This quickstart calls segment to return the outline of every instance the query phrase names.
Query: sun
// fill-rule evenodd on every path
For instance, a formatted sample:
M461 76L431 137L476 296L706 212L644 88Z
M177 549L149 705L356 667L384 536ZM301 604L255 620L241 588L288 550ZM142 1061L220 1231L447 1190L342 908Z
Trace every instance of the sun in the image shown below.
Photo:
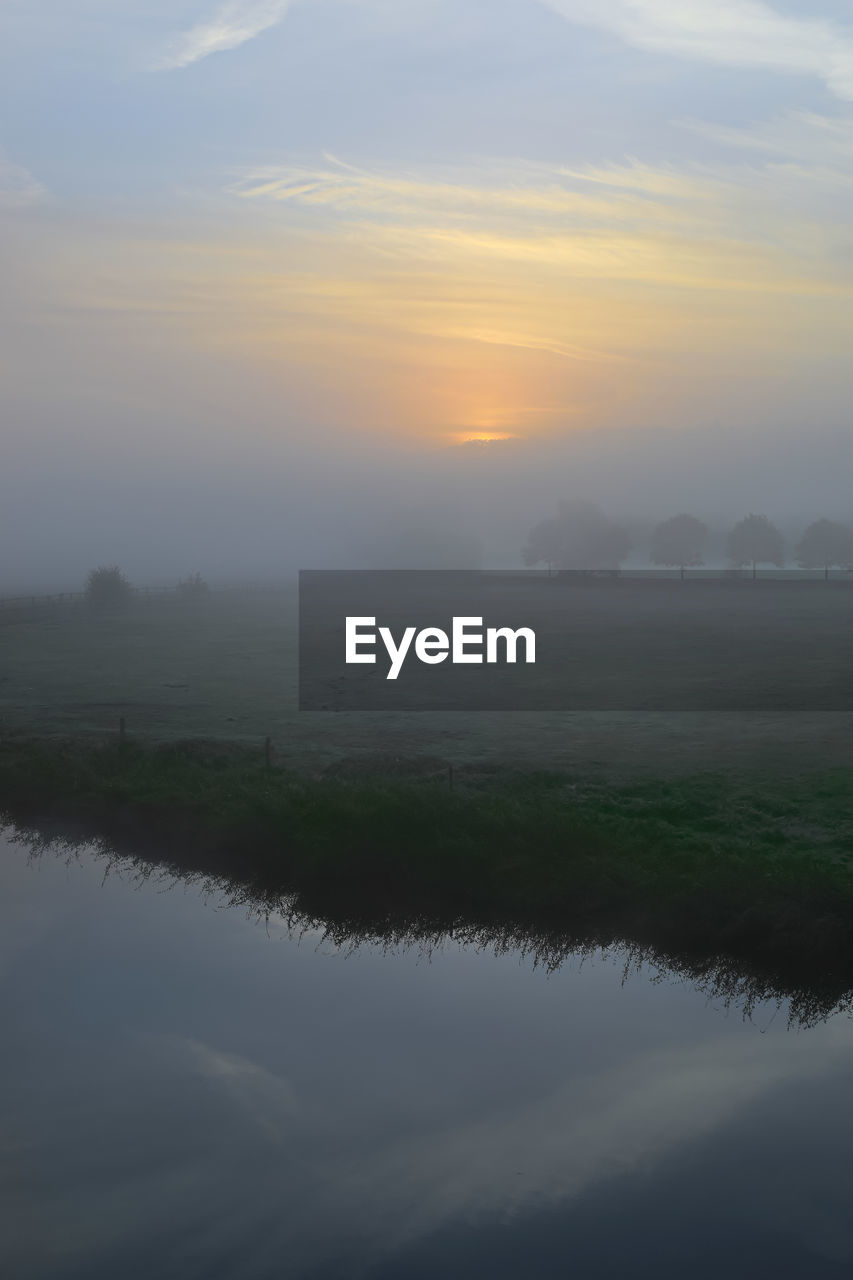
M478 443L485 444L516 439L520 438L513 433L483 430L465 430L451 433L450 438L454 444L465 444Z

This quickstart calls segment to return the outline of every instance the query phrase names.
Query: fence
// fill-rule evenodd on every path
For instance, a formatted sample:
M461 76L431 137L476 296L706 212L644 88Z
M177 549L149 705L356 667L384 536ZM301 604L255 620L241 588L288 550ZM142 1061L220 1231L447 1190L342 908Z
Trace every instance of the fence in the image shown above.
M490 574L524 577L536 576L558 578L574 578L593 577L639 580L645 579L699 581L756 580L765 581L826 581L853 584L853 568L806 569L796 568L744 568L673 568L651 567L642 568L551 570L488 570ZM44 594L31 594L0 597L0 611L28 608L48 609L82 605L86 599L85 591ZM292 584L264 582L221 585L211 589L215 594L270 593L282 591ZM177 587L131 588L133 596L142 601L175 598L179 595Z
M43 608L79 606L86 601L86 592L64 592L49 594L36 594L0 597L0 611L19 608ZM142 599L167 596L174 596L178 593L175 588L165 589L131 588L133 595Z
M82 591L45 594L35 593L0 597L0 612L8 609L25 608L46 608L75 606L79 607L86 602L86 593ZM211 589L215 594L240 593L272 593L281 591L293 584L281 583L243 583L221 585ZM178 587L132 587L131 592L134 597L143 601L159 599L179 598Z

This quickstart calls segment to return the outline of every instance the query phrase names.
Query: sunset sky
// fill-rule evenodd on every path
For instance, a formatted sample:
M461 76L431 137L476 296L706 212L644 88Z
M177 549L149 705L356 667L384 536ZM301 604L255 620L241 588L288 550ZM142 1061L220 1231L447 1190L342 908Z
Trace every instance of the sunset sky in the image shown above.
M839 0L472 0L59 0L5 0L0 10L0 218L3 277L0 359L5 435L21 467L16 493L51 459L66 477L104 461L178 472L200 456L250 468L247 458L302 457L334 447L380 459L384 449L448 449L491 437L547 444L594 432L601 443L634 430L723 431L772 445L775 435L835 439L847 431L853 279L853 13Z

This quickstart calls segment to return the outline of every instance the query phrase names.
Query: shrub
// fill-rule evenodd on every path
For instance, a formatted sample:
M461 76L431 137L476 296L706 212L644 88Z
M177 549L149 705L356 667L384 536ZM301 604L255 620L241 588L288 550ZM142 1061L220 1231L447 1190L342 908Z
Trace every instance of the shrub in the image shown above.
M129 601L132 589L118 565L101 566L90 571L86 580L85 595L89 605L100 608L120 607Z

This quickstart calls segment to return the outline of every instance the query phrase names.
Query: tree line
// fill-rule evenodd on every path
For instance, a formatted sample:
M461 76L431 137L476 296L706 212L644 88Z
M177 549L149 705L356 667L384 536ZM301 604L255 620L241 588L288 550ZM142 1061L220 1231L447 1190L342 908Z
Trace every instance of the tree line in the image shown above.
M89 571L84 590L84 595L88 604L96 608L114 608L126 605L132 597L134 589L119 566L115 565L102 565ZM186 600L196 600L206 597L210 587L198 572L178 582L175 589L179 598Z
M544 563L549 570L617 568L633 548L628 532L591 503L559 503L557 514L534 525L522 552L525 565L532 567ZM680 513L663 520L654 529L649 550L651 563L681 570L682 577L686 568L702 565L709 528L692 514ZM735 524L727 535L726 554L733 567L751 567L754 576L759 565L766 564L783 567L787 548L781 532L766 515L750 513ZM827 578L830 567L853 568L853 530L844 524L823 518L808 525L793 551L799 566L807 569L823 569Z

